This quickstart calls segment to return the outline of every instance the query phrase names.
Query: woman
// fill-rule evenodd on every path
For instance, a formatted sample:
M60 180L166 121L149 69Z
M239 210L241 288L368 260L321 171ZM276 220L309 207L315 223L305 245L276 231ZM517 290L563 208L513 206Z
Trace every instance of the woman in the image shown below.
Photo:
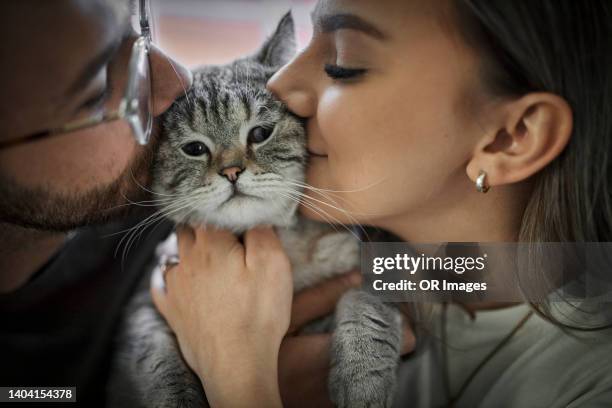
M385 229L407 242L488 242L611 241L612 218L608 160L612 147L612 91L610 39L612 35L612 6L604 1L404 1L321 0L313 14L314 34L309 45L269 81L269 88L299 116L306 118L311 158L307 182L315 187L336 191L337 202L361 223ZM438 311L447 323L432 327L435 335L449 335L442 348L428 342L426 351L406 360L401 369L398 402L402 406L602 406L612 403L612 377L605 343L582 344L561 330L543 302L534 315L529 304L486 303L469 305L473 321L455 304ZM209 242L209 254L186 254L210 259L206 274L196 276L178 267L169 276L168 297L155 292L156 303L175 330L192 365L205 381L205 389L213 406L253 405L255 396L272 405L279 405L276 377L278 346L289 325L290 282L287 264L275 239L239 245L232 236L221 234L195 237ZM195 287L222 285L231 279L236 298L247 296L254 303L218 306L214 299L202 300L197 310L187 308ZM227 330L194 341L195 333L184 325L217 308L224 307L221 320L230 322ZM279 276L276 287L258 287L256 279L246 271L255 269ZM247 361L247 371L224 381L238 359ZM325 209L342 222L352 222L343 210ZM253 342L248 350L230 346L245 336ZM215 321L208 318L198 333L212 332ZM311 219L321 218L305 206L301 211ZM213 256L233 248L232 254L222 260ZM188 231L182 233L183 242L195 239ZM254 254L271 251L277 256ZM256 394L257 386L269 392Z

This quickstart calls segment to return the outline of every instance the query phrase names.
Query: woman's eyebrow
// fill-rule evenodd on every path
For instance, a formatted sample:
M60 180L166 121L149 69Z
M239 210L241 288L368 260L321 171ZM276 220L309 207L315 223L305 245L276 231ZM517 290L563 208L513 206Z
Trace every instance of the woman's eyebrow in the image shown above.
M329 33L341 29L352 29L360 31L379 40L385 40L388 36L371 23L354 14L343 13L324 15L319 14L315 11L311 15L315 29L324 33Z

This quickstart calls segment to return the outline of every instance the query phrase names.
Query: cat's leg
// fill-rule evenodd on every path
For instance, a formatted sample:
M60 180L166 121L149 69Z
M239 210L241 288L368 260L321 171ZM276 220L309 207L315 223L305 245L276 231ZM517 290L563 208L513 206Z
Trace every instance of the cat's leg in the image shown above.
M116 347L107 394L108 398L107 407L144 407L148 408L203 407L207 405L201 383L195 374L188 368L181 355L174 335L153 305L148 288L149 279L147 275L146 280L128 306L116 343Z
M337 407L387 407L392 405L396 382L396 369L399 361L402 338L402 322L400 313L397 308L384 303L373 295L359 290L351 290L342 297L336 308L335 319L335 328L333 333L331 353L331 366L329 382L330 396Z

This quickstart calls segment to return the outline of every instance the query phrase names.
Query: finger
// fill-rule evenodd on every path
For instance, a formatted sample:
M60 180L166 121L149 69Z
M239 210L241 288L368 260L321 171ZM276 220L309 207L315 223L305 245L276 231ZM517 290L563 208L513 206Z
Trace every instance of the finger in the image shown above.
M177 235L179 252L179 256L186 254L193 248L197 247L199 251L205 250L210 252L217 251L225 253L229 253L232 249L241 245L236 236L229 231L217 228L213 226L205 226L197 227L183 226L177 229Z
M272 262L279 261L288 262L284 249L277 235L271 227L262 227L260 226L247 231L244 235L245 258L246 264L249 269L256 269L263 264L270 266ZM290 272L290 267L286 270Z
M256 251L261 249L270 250L280 250L284 252L282 245L276 233L272 227L268 226L260 226L249 230L244 235L244 243L247 250Z
M241 245L238 239L238 237L228 230L218 228L214 226L203 226L195 228L194 227L196 243L199 249L207 249L216 251L220 251L225 253L233 248Z
M330 314L335 308L335 306L340 298L347 290L361 286L361 275L358 271L354 271L347 274L331 279L311 288L306 289L295 295L293 303L291 321L289 330L289 334L293 333L299 330L306 324L316 319Z

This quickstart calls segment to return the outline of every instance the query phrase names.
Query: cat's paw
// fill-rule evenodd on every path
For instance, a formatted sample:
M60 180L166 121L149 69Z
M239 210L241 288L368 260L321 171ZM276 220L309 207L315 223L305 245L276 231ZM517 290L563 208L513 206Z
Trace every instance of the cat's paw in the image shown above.
M401 318L397 309L384 304L380 300L365 292L353 290L344 295L336 309L336 325L333 335L331 355L331 367L328 387L332 401L339 407L390 407L393 402L396 383L396 372L401 344Z
M331 399L335 406L341 408L382 408L392 406L396 384L396 374L395 367L385 369L367 368L363 367L363 376L355 373L354 367L346 367L346 364L340 363L331 368L328 386Z

